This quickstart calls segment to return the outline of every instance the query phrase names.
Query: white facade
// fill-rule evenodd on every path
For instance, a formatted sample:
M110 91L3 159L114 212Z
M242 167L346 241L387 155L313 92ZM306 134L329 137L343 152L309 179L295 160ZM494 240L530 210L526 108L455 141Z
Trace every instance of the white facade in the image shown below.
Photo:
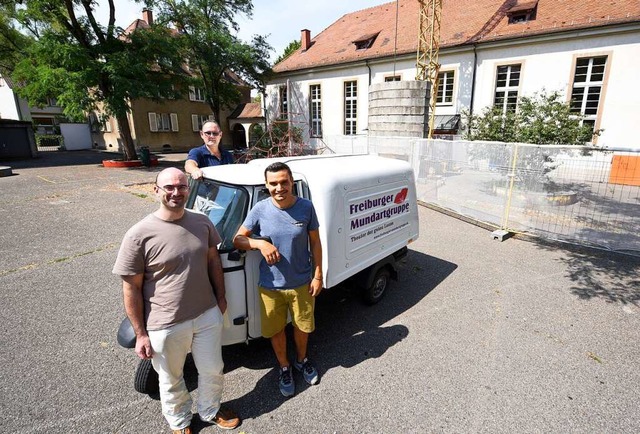
M441 72L453 72L453 100L436 105L436 115L448 115L459 114L470 109L475 115L494 103L498 66L520 65L520 77L517 88L517 97L530 96L543 90L560 92L569 101L571 96L577 59L607 56L597 112L594 116L595 127L603 130L597 141L598 146L633 149L640 148L640 85L634 79L640 68L640 23L629 24L484 43L441 50L440 55ZM288 118L293 125L303 129L305 137L312 146L319 147L331 137L345 134L345 82L357 81L357 120L356 135L367 135L368 84L382 82L394 74L404 80L415 80L415 56L394 59L389 58L329 67L320 67L294 72L281 73L268 84L266 101L269 121L280 114L281 88L288 85ZM322 139L310 137L310 88L313 84L321 86Z
M25 121L31 121L30 111L26 101L20 98L16 95L8 82L0 75L0 119L7 119Z

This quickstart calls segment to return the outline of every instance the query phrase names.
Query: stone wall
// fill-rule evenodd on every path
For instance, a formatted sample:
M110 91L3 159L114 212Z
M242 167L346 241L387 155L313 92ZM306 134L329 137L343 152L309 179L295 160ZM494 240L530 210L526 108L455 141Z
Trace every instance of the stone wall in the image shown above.
M387 136L425 138L428 134L428 112L430 85L425 81L397 81L373 84L369 88L369 107L368 136Z

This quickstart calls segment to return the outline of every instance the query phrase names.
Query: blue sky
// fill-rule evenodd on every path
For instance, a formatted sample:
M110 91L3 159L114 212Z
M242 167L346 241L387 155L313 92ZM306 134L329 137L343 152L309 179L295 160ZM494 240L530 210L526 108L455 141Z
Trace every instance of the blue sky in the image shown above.
M253 0L254 9L252 21L239 16L237 20L240 25L239 37L246 41L250 41L253 34L268 35L267 40L274 49L271 59L277 58L291 41L300 39L300 30L305 29L310 30L312 38L345 14L389 2L393 0L323 0L319 1L291 0ZM115 0L116 10L116 24L124 28L137 18L141 17L143 3L136 3L131 0ZM98 0L102 14L106 17L108 13L108 2L104 0Z

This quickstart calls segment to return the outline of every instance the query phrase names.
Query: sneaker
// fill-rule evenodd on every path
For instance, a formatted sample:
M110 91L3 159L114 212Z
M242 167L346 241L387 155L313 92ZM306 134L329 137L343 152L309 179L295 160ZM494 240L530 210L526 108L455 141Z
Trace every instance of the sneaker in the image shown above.
M172 430L172 432L174 434L192 434L192 431L190 427L191 426L182 429L174 430Z
M241 421L239 417L232 410L221 407L214 417L210 422L214 424L219 428L229 430L238 427Z
M292 375L291 371L290 366L281 368L279 378L279 385L280 391L284 397L289 397L295 394L295 384Z
M294 366L298 371L302 372L303 376L305 380L308 384L313 385L317 384L319 378L318 373L316 369L306 356L302 362L294 361Z

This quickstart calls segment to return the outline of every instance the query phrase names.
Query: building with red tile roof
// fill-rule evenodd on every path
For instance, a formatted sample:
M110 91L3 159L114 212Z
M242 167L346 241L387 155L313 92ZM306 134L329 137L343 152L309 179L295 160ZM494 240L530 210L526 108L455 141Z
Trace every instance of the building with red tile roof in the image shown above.
M204 122L214 119L211 109L205 100L204 89L191 86L187 98L173 100L155 101L144 99L130 101L131 110L128 116L133 139L137 146L147 146L153 151L185 151L202 144L199 132ZM115 151L119 150L121 141L115 118L106 117L98 111L90 114L90 122L94 147ZM229 122L233 109L222 110L220 126L224 133L221 144L227 149L245 148L248 140L250 127L261 122L260 116L251 123L242 123L231 126ZM142 19L136 19L124 30L120 37L125 38L133 32L148 29L153 23L153 15L151 10L145 8L142 12ZM234 72L227 71L225 78L236 85L242 94L243 106L250 101L250 86ZM184 69L185 74L192 74L185 65Z
M476 113L491 105L512 109L520 97L542 91L560 91L576 110L587 116L586 122L604 130L597 143L602 146L637 148L640 125L635 121L640 115L640 89L634 76L640 65L640 0L442 0L442 15L440 39L440 82L436 113L441 133L456 135L460 130L459 115L464 109ZM319 148L333 135L366 135L368 128L368 91L369 85L394 80L415 80L419 25L419 0L399 0L346 14L317 35L301 30L301 48L274 66L275 76L267 88L266 100L269 117L286 115L291 122L302 125L311 144ZM354 117L346 122L346 115Z

